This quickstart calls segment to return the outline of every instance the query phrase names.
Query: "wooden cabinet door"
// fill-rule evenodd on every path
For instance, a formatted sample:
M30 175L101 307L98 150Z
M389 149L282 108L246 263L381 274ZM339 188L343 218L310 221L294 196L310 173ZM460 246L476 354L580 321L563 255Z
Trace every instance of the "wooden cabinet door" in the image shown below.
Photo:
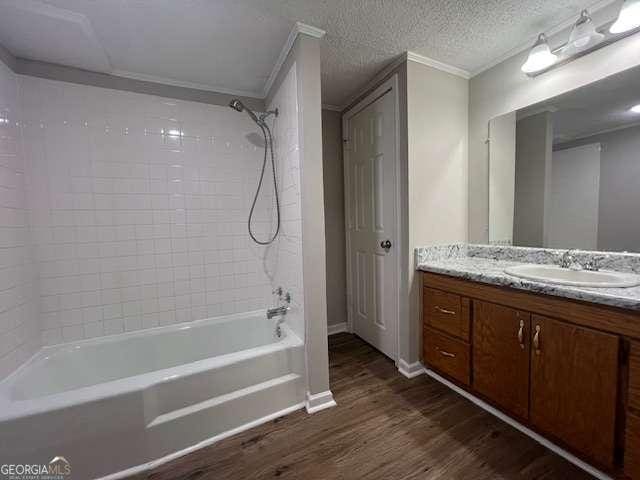
M521 419L529 419L529 384L530 314L510 308L481 301L474 301L473 346L473 388L480 394Z
M531 378L530 418L532 425L564 442L570 447L603 466L610 468L614 465L614 457L619 348L619 337L547 318L534 315L532 319Z

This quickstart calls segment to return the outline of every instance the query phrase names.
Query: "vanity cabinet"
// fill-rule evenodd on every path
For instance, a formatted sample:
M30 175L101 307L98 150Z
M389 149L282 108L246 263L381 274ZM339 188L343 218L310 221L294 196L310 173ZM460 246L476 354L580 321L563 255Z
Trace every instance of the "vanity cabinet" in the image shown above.
M474 316L473 333L473 387L482 396L491 400L506 411L521 419L528 419L529 413L530 313L482 301L473 301Z
M423 293L424 359L426 366L595 466L619 478L640 479L640 313L493 286L425 272Z
M601 465L612 466L614 460L619 350L620 337L573 325L562 321L534 315L532 319L532 337L530 408L530 422L539 430L556 437Z
M625 455L624 470L625 474L631 478L640 478L640 342L631 342L629 351L628 402L628 411L626 421L625 444Z
M459 339L463 341L468 342L470 334L470 299L435 289L424 288L424 316L425 324L430 327L441 331L451 336Z
M470 346L464 342L452 338L428 327L425 327L424 338L424 357L427 363L434 366L439 371L465 385L470 385Z

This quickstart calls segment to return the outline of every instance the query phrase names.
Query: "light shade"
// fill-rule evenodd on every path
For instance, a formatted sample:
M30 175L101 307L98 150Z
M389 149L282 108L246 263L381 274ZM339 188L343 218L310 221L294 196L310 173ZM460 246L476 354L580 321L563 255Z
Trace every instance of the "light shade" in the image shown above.
M527 61L522 65L521 70L526 73L535 73L546 69L554 64L557 60L557 56L551 52L545 34L540 34L536 42L530 52Z
M613 34L618 34L640 27L640 0L625 0L622 6L618 17L615 23L610 28L610 32Z
M565 54L570 55L586 50L601 42L605 36L597 31L590 15L587 10L583 10L579 18L572 29L567 45L565 48Z

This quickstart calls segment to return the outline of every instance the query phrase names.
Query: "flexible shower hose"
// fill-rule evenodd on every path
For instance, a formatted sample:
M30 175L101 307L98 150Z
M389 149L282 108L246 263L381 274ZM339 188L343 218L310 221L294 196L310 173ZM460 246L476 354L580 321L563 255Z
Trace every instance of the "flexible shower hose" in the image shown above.
M275 162L273 148L273 141L271 131L265 122L258 123L262 131L265 140L264 155L262 168L259 181L249 214L248 223L248 231L250 236L254 242L260 245L270 245L276 238L280 229L280 208L278 190L277 186ZM268 155L268 150L270 153L276 205L277 213L277 227L275 232L269 240L265 241L261 241L257 239L252 230L252 218L257 201L263 182L267 163Z

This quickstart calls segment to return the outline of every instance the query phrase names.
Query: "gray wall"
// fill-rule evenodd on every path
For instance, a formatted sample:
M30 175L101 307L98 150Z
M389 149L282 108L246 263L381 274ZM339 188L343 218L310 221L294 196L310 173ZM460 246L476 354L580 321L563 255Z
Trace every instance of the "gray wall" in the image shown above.
M323 165L326 249L327 288L327 317L328 325L335 325L347 322L346 292L346 274L344 185L342 135L342 116L340 112L327 110L322 110Z
M640 126L593 136L564 144L560 148L567 148L594 143L602 143L601 158L598 239L598 250L626 251L640 252L640 222L638 218L640 206Z
M292 65L296 65L299 116L298 127L300 139L302 226L303 250L302 255L304 286L305 344L308 381L308 394L312 397L317 396L330 395L329 384L327 325L326 260L322 141L321 89L320 80L320 39L304 34L299 34L267 96L266 104L270 103Z
M469 80L410 60L407 64L407 121L408 143L408 258L406 263L409 300L409 314L408 331L400 330L401 336L400 346L403 359L411 365L421 359L421 315L422 291L421 276L416 274L412 253L416 247L467 241L467 195ZM407 300L400 298L401 303Z
M522 246L539 247L545 245L545 211L548 206L548 198L551 165L552 159L552 142L553 134L550 114L545 112L521 120L516 123L516 155L515 188L514 227L513 239L514 245Z
M489 244L513 244L513 232L515 197L515 167L516 145L516 111L493 119L490 125L490 141L489 148L490 152L489 171L489 200L490 214L489 223L490 231Z

